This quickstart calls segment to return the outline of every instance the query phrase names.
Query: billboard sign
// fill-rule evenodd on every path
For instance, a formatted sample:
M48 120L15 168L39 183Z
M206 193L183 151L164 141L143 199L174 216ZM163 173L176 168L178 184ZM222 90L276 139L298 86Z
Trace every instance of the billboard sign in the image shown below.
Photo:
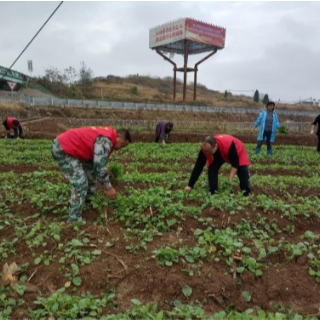
M178 41L184 39L185 37L185 19L181 19L174 22L170 22L162 25L158 27L154 28L149 31L149 48L154 48Z
M186 21L186 39L189 40L213 46L220 48L224 48L225 44L226 29L209 24L205 23L195 20L187 18Z
M196 43L201 43L206 45L210 48L211 47L224 48L225 45L226 29L192 19L188 18L184 18L176 21L167 23L152 29L149 32L149 48L154 49L158 47L164 47L169 44L171 44L184 39L192 41Z

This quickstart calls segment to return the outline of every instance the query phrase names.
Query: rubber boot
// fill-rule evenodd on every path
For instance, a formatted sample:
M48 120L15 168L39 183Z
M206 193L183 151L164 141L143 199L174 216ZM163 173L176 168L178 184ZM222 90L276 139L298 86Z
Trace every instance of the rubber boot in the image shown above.
M255 151L255 153L256 155L260 153L260 148L256 148Z
M273 153L272 152L272 150L267 150L267 153L270 157Z

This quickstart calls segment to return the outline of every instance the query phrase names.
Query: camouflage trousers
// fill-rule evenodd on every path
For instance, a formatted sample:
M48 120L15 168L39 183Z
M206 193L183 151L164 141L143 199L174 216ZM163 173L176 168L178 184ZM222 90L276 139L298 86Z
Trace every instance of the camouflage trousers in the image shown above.
M82 221L82 209L86 201L89 197L95 193L97 187L96 176L93 169L93 164L91 163L81 161L65 153L62 148L57 139L54 138L51 151L53 157L60 167L61 168L65 178L68 180L71 186L71 197L69 209L68 222L78 221Z

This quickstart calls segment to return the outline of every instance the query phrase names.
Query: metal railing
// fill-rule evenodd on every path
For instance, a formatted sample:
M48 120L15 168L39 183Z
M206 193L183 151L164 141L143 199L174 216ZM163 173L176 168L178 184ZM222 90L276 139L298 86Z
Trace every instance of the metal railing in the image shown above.
M32 106L43 106L41 107L50 106L76 107L95 108L108 109L131 110L137 110L141 109L148 110L175 111L185 111L198 112L240 114L258 114L261 110L257 109L243 108L215 107L211 106L202 106L180 105L163 104L141 103L128 102L108 101L88 100L66 99L51 98L31 97L21 97L17 96L13 97L0 96L0 101L8 103L17 103ZM316 117L320 112L304 111L282 110L278 109L277 113L282 115L299 116Z

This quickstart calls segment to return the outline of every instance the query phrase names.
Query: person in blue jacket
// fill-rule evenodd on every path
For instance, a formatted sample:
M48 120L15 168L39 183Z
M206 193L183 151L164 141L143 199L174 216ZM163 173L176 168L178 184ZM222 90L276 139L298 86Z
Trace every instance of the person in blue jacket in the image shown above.
M267 154L272 156L272 143L275 141L276 131L280 126L277 114L274 110L275 106L275 102L269 101L266 106L266 109L261 112L258 117L254 124L254 128L260 127L257 139L258 140L257 145L255 150L255 154L259 154L263 143L265 140L267 143Z

